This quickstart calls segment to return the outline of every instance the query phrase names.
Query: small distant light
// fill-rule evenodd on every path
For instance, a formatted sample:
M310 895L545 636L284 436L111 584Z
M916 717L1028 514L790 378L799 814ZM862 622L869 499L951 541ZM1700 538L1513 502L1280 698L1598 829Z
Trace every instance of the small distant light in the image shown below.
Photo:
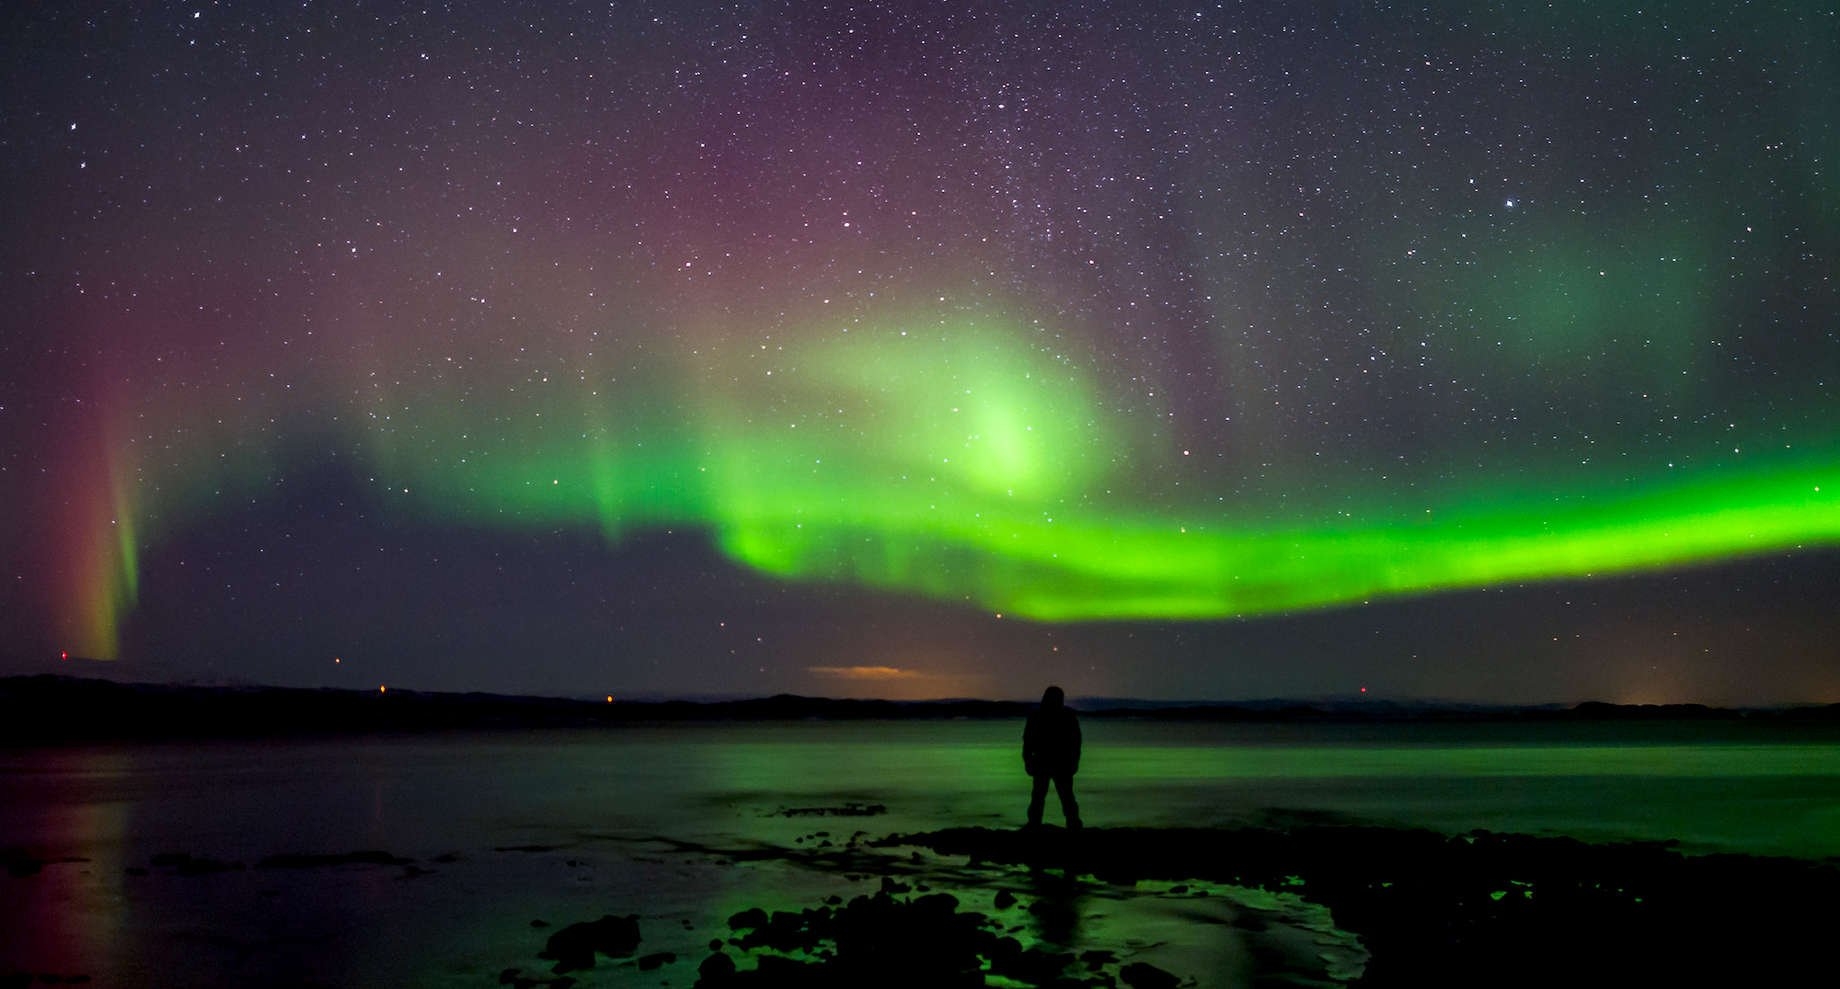
M1367 688L1364 686L1359 687L1359 692L1363 694L1367 693Z
M387 693L387 685L379 685L379 694Z
M336 664L341 664L342 662L341 657L334 657L332 661Z
M68 651L60 651L60 661L68 661L69 657Z
M612 695L607 695L605 699L607 703L611 703L615 700Z

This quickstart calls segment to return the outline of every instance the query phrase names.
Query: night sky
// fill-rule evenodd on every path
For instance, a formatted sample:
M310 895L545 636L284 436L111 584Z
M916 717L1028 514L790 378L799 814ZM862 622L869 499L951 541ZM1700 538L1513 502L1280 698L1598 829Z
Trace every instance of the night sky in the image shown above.
M1840 7L1823 3L1563 2L1528 4L337 3L17 4L0 16L0 564L0 673L51 668L111 676L601 695L1029 696L1058 681L1072 694L1186 698L1352 695L1522 701L1840 701Z

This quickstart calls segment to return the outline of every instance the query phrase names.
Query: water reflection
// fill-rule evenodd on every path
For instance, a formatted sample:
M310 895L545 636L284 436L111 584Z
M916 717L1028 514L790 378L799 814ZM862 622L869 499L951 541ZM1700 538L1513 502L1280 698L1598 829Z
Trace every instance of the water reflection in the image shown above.
M1082 924L1088 894L1084 884L1065 870L1053 870L1037 867L1030 871L1030 889L1035 898L1028 908L1030 932L1041 942L1063 949L1080 948Z
M0 846L7 850L8 875L0 899L0 967L41 976L86 976L108 985L117 969L126 907L124 850L131 805L117 796L116 784L132 772L131 760L125 752L105 750L39 751L22 752L9 760L0 779L0 801L7 809L0 817Z

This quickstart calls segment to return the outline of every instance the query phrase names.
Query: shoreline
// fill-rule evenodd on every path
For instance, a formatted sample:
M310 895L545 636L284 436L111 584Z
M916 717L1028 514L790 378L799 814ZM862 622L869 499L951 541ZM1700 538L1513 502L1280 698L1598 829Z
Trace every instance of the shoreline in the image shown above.
M733 722L1023 720L1034 702L969 699L922 701L843 699L789 695L733 700L606 700L406 690L140 684L48 674L0 678L0 745L21 746L133 741L332 737L450 732L612 728L648 724ZM1178 703L1102 699L1082 701L1082 719L1268 725L1523 725L1692 726L1746 734L1760 731L1829 734L1840 740L1840 704L1770 708L1716 708L1699 705L1619 705L1600 702L1522 707L1373 700L1269 701Z

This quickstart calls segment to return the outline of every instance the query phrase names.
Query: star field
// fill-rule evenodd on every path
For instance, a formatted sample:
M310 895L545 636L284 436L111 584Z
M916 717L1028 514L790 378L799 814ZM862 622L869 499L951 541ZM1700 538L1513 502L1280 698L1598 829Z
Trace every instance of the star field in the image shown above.
M1831 575L1840 529L1840 125L1840 14L1830 4L1498 5L1445 2L1425 6L1286 4L159 4L9 14L0 155L9 209L0 260L10 291L0 350L0 477L8 622L18 657L69 652L294 683L388 676L433 685L574 691L825 692L827 670L886 669L903 689L1024 694L1044 675L1082 691L1180 696L1352 690L1355 677L1421 693L1545 700L1587 690L1651 699L1828 698L1840 685L1830 617L1791 604ZM1596 639L1490 660L1447 629L1481 595L1511 596L1509 638L1552 639L1551 602L1602 582L1638 581L1636 600L1591 609ZM1713 661L1664 643L1715 602L1752 631L1721 633ZM1323 637L1309 656L1287 651L1275 627ZM526 677L518 643L542 640L543 673Z

